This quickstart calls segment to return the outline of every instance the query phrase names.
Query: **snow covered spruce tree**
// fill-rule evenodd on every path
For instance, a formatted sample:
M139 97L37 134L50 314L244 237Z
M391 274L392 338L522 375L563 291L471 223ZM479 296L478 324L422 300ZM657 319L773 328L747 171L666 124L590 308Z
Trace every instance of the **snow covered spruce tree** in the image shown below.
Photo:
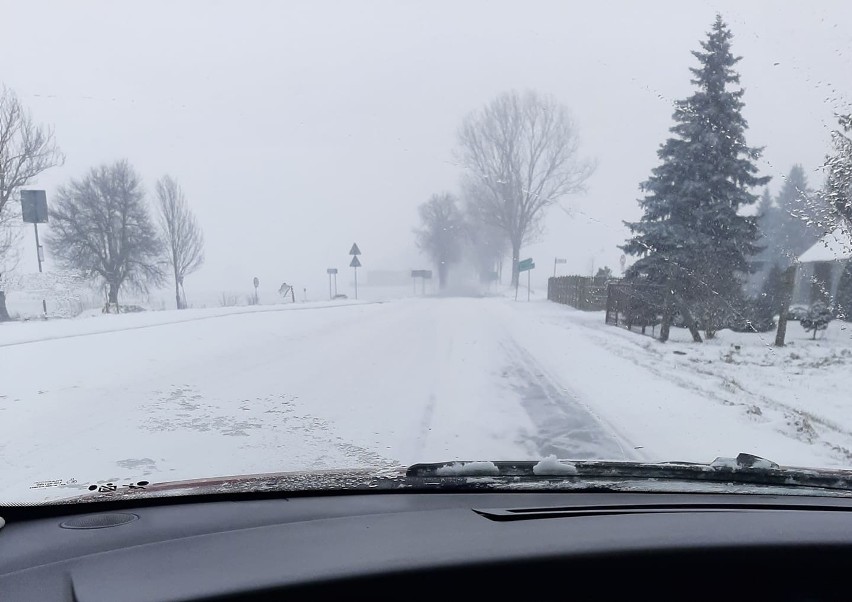
M827 202L834 214L835 221L841 223L845 220L847 227L852 228L852 136L852 114L838 115L839 128L832 132L832 144L834 152L828 156L824 165L826 180L822 196ZM847 321L852 321L852 260L848 260L841 276L835 299L835 309L838 317Z
M852 139L850 135L852 131L852 115L838 115L839 128L832 132L832 143L834 147L834 154L828 157L825 164L827 175L824 196L836 212L852 227Z
M746 122L741 112L744 105L739 75L733 68L740 59L731 53L731 32L718 15L706 40L701 42L702 50L692 52L701 64L691 69L696 90L688 99L675 102L673 134L659 149L660 164L640 187L646 196L639 201L645 212L640 222L626 223L633 236L621 247L626 253L640 257L628 270L627 277L665 286L689 324L692 312L698 317L707 337L711 339L741 294L743 277L750 271L750 259L758 250L755 218L741 215L739 210L758 201L750 188L767 184L769 177L759 177L755 163L763 149L749 147L745 140ZM700 343L701 338L693 324L693 338Z
M806 314L800 321L801 326L808 332L813 332L813 338L815 341L818 331L827 329L829 323L834 317L831 310L822 302L815 302L808 310Z
M801 165L793 165L775 199L768 198L768 191L762 197L757 214L757 222L760 233L759 245L762 249L757 257L766 266L779 266L783 269L792 265L796 258L818 241L824 233L827 217L827 204L809 188L805 172ZM769 274L766 268L762 275L763 279Z

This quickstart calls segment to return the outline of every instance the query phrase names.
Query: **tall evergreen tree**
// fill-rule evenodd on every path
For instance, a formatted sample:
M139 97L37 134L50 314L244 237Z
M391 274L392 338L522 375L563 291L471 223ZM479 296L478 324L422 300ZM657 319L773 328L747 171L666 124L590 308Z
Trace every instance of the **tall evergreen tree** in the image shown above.
M765 187L761 196L757 210L757 215L758 221L767 217L771 212L773 208L773 200L769 188Z
M779 211L767 186L763 191L758 204L755 217L759 234L758 243L760 248L756 257L758 267L755 272L751 274L748 280L748 288L752 293L757 292L762 293L771 270L779 264L775 253L771 247L771 242L777 238Z
M759 298L764 301L766 305L774 313L780 312L784 285L784 272L778 264L773 264L771 267L765 280Z
M757 257L758 261L763 267L751 280L758 288L764 283L772 266L778 266L784 270L795 262L796 258L818 241L825 231L825 225L828 219L828 206L822 197L809 188L805 172L800 164L792 167L775 199L767 204L767 191L761 198L757 213L757 220L760 237L758 243L761 249Z
M647 195L639 201L645 213L639 222L626 223L633 235L622 248L626 253L640 257L628 271L628 278L644 277L650 282L665 284L685 306L695 307L703 314L702 322L709 339L720 325L721 314L733 299L741 295L742 276L750 271L749 259L757 250L756 218L740 215L739 210L758 201L750 188L767 184L769 177L759 177L755 163L763 150L747 146L745 139L747 124L741 113L743 105L739 74L733 68L740 59L731 53L731 32L718 14L706 40L701 42L702 50L692 52L701 65L691 69L696 90L690 97L675 104L673 136L660 146L658 153L661 163L640 187Z
M821 203L809 187L805 173L801 165L793 165L776 198L777 209L780 213L778 219L778 237L772 242L778 256L782 258L782 266L787 267L801 254L813 245L824 233L820 225L825 216L821 210Z

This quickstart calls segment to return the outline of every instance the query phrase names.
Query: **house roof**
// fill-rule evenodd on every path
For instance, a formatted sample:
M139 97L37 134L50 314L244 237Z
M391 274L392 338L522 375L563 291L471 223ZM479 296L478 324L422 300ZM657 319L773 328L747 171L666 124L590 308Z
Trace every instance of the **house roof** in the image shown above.
M801 255L798 259L800 263L824 262L828 261L847 260L852 258L852 234L848 228L840 226L833 231L825 235L815 244Z

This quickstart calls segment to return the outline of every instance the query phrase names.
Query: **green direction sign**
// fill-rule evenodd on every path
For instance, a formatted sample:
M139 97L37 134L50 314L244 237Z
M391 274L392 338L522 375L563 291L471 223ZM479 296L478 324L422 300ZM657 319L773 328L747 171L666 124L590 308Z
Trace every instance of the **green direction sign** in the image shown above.
M518 265L518 271L521 272L530 270L536 267L531 257L522 261Z

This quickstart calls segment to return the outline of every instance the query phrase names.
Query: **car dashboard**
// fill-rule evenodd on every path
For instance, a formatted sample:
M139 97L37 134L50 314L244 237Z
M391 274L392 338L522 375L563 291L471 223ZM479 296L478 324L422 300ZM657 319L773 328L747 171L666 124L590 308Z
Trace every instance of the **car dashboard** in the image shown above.
M103 602L140 602L281 599L285 596L324 598L434 599L467 597L513 599L744 599L809 600L849 599L844 577L852 559L852 499L827 497L706 494L480 492L452 493L431 491L321 494L218 499L160 498L99 504L3 509L7 523L0 531L0 600Z

